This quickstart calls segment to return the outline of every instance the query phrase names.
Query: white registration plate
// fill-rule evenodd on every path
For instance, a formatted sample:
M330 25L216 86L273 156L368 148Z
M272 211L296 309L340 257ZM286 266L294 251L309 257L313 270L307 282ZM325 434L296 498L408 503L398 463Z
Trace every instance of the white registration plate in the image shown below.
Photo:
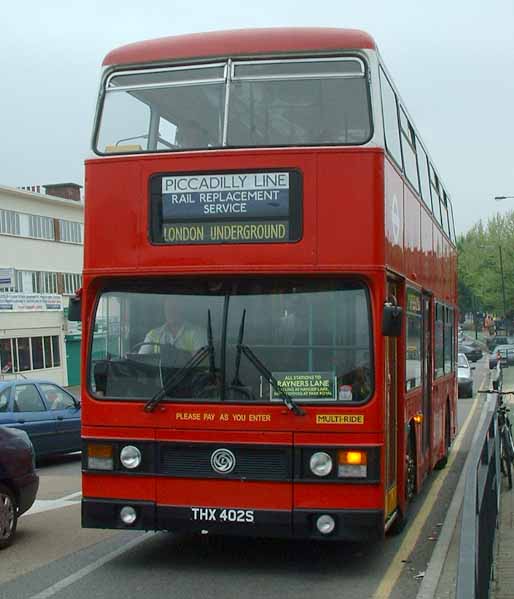
M231 523L254 523L254 511L252 510L239 509L217 508L191 507L192 521Z

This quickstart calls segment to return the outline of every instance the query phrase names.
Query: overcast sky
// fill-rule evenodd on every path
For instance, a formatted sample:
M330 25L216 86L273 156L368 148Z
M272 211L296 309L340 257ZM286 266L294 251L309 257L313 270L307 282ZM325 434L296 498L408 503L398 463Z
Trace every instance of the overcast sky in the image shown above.
M127 43L169 35L223 29L278 26L320 26L360 28L374 37L411 115L453 200L457 232L464 232L479 220L514 209L514 199L495 203L493 195L514 195L514 0L326 0L257 0L183 1L167 0L27 0L20 2L3 2L0 11L0 126L0 184L15 186L73 181L83 184L85 158L91 155L89 147L101 62L109 50Z

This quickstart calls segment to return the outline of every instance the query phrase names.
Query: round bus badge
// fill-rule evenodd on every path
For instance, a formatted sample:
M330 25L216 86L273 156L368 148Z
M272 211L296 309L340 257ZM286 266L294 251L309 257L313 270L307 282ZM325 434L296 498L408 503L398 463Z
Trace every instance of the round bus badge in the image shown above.
M220 474L227 474L231 473L234 469L236 465L236 459L234 454L230 450L223 448L215 450L211 455L210 463L214 471Z

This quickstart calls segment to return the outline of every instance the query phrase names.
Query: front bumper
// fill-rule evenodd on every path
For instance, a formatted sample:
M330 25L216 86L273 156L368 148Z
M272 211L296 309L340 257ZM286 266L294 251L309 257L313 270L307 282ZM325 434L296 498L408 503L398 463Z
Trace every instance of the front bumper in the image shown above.
M358 541L380 539L384 534L384 513L380 510L371 510L295 509L291 511L285 510L252 510L254 517L254 523L236 521L232 522L215 520L195 521L192 507L164 506L145 501L113 500L86 498L82 500L82 527L89 528L126 529L198 533L206 531L210 534L231 535L258 537L303 538ZM325 513L333 517L336 524L333 532L328 535L321 534L316 527L316 518ZM130 527L122 522L119 515L120 511L123 506L132 506L137 511L137 519ZM245 511L234 508L232 512Z

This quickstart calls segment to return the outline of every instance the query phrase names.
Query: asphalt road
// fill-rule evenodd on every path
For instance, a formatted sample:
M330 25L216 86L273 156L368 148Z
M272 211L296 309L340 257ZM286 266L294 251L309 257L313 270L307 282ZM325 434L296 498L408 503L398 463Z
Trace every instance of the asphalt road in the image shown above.
M38 500L32 510L20 519L16 541L8 550L0 552L0 599L91 599L120 599L170 597L175 599L314 598L376 599L376 592L387 579L392 580L388 597L416 598L421 575L425 570L453 494L469 444L468 438L461 445L450 468L431 475L422 493L413 504L408 528L400 535L375 544L322 543L274 540L178 536L168 533L150 533L85 530L80 529L80 459L78 455L58 458L38 465L41 482ZM484 401L480 398L459 400L459 425L463 423L475 402ZM475 382L481 381L487 366L485 359L476 365ZM435 497L431 497L431 488L438 488L437 476L445 475L444 483ZM405 543L410 531L415 533L413 548ZM474 426L469 426L467 438L472 436Z

